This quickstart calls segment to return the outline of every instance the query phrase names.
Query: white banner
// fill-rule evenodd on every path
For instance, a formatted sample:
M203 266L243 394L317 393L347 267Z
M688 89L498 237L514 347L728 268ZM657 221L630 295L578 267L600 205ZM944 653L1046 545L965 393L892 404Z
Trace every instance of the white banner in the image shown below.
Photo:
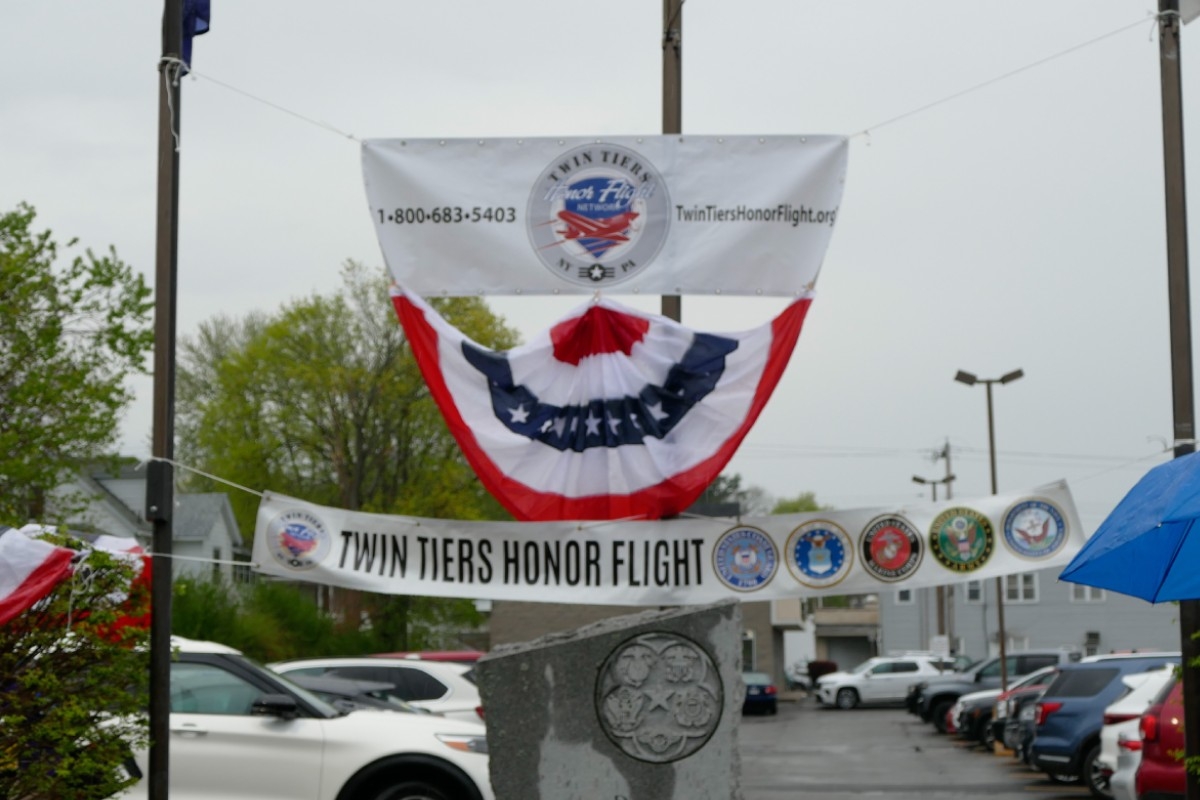
M363 169L371 216L387 263L398 283L421 296L496 294L589 294L599 290L631 294L714 294L798 296L813 288L837 217L846 172L848 141L844 136L668 136L595 138L463 139L372 139L362 144Z
M918 588L1000 576L1067 564L1085 539L1067 484L1060 482L1027 492L907 506L747 518L684 518L647 522L470 522L360 513L319 506L268 492L259 507L253 550L254 568L266 574L381 593L464 598L623 605L692 605L736 597L748 600L877 592L892 588Z

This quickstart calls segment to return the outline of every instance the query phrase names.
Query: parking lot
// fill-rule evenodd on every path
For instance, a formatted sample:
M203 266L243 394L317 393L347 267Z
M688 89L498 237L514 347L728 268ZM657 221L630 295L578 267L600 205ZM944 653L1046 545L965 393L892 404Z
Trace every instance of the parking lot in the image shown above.
M793 698L780 703L777 716L744 716L741 726L742 784L744 800L778 800L804 798L815 800L844 800L887 797L891 800L944 800L979 797L994 800L1029 800L1077 800L1090 796L1083 786L1060 786L1011 757L987 753L952 736L938 734L931 725L899 708L861 708L846 711L821 707L811 698Z

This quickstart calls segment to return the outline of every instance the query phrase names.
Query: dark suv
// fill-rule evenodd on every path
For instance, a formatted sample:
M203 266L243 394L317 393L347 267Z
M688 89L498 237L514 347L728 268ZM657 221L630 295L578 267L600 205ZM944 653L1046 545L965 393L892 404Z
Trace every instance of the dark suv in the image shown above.
M1031 764L1059 782L1082 781L1095 797L1104 798L1112 797L1108 784L1109 776L1096 761L1100 751L1100 737L1105 709L1125 690L1122 676L1160 668L1169 663L1180 663L1178 655L1158 654L1151 656L1121 658L1064 666L1037 703L1035 709L1036 734L1029 750Z
M939 732L946 732L946 715L961 695L988 689L1001 688L1001 662L998 656L977 663L963 671L919 683L910 688L905 704L909 711L934 724ZM1008 679L1014 680L1044 667L1075 662L1082 657L1078 651L1060 649L1027 651L1006 654L1006 668Z

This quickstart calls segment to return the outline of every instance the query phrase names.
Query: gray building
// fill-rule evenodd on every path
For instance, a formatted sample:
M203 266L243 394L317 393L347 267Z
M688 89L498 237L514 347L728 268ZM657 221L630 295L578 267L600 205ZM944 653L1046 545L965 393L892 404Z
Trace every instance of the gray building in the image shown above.
M47 510L51 518L65 519L67 528L82 532L135 538L147 552L152 549L153 526L143 518L146 490L146 470L128 464L113 472L97 469L82 469L75 479L55 488L47 497ZM176 494L172 531L173 576L177 578L185 575L199 577L210 575L232 580L244 580L249 574L248 553L227 496L223 493ZM233 561L246 562L246 566L234 565Z
M1178 609L1173 603L1154 605L1130 596L1058 580L1059 567L1011 575L1001 579L1004 589L1004 623L1006 651L1065 646L1074 647L1088 654L1154 650L1178 651L1181 645ZM939 632L944 630L950 648L956 653L979 659L1000 652L996 579L985 579L947 585L943 590L944 601L939 625L938 591L934 588L885 590L880 592L880 652L935 649Z

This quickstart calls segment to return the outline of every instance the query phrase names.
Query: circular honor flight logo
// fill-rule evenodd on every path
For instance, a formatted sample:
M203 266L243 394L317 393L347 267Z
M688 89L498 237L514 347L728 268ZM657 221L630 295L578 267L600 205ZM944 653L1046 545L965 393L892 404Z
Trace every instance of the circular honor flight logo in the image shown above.
M873 520L861 534L860 547L864 569L882 582L895 582L905 579L917 569L923 557L922 538L915 528L902 516L888 515Z
M306 570L317 566L331 552L332 540L321 519L310 512L297 509L280 514L269 523L266 530L268 546L272 554L279 563L293 570Z
M769 583L777 570L778 558L775 546L768 535L757 528L742 526L728 530L717 540L713 555L715 572L721 581L736 591L754 591Z
M853 545L850 537L840 526L825 520L812 520L799 526L789 535L785 550L789 569L798 582L806 586L817 588L833 586L846 577L853 562Z
M640 273L653 261L666 241L669 225L670 198L660 174L645 157L627 148L610 144L598 143L577 147L556 158L539 177L531 192L526 216L530 241L542 263L554 274L571 283L593 289L618 284Z
M970 508L959 507L946 510L934 519L930 532L930 549L941 564L954 572L971 572L982 566L991 557L994 547L994 533L992 524L986 516Z
M1062 548L1066 541L1066 527L1061 510L1051 502L1041 499L1017 502L1005 514L1003 528L1005 544L1018 556L1033 559L1047 558Z

